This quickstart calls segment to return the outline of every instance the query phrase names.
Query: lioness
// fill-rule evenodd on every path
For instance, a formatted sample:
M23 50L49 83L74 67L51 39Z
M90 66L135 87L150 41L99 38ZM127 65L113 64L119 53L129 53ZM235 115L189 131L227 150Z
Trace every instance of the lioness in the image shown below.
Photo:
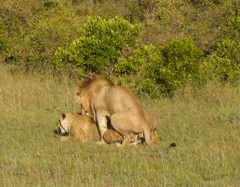
M99 75L91 78L88 78L84 81L79 83L76 88L75 93L75 97L78 103L82 105L82 110L86 112L94 118L94 121L98 123L100 131L101 136L101 140L99 144L104 144L103 134L107 131L107 118L109 118L114 129L123 136L123 141L122 145L127 146L135 134L143 133L146 143L150 146L156 147L154 143L156 142L157 138L157 134L156 130L157 126L157 122L153 114L143 107L141 103L132 92L128 89L122 86L115 85L114 82L104 76ZM151 141L150 136L150 131L152 131L153 141Z
M79 115L71 112L68 112L64 113L60 113L59 116L59 121L58 125L60 129L62 134L67 133L69 133L69 136L64 136L59 139L62 141L66 141L71 139L71 140L83 142L96 142L100 140L99 131L96 124L93 122L91 117L83 115ZM110 129L105 132L105 133L103 137L104 139L107 143L111 143L119 141L122 141L122 136L115 131L111 129Z

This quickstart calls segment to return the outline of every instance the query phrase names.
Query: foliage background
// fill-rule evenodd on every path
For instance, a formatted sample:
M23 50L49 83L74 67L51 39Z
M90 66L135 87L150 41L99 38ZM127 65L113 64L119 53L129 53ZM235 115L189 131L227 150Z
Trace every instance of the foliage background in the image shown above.
M164 95L173 95L179 86L190 84L197 87L205 86L208 81L215 79L235 83L239 77L240 22L239 9L239 1L235 0L197 0L179 0L174 2L165 0L146 0L142 1L132 0L109 1L65 0L52 2L39 0L35 1L26 0L16 1L5 1L0 3L0 47L5 63L14 65L13 71L24 68L26 72L30 71L47 72L58 74L64 72L70 76L77 77L76 69L86 74L103 74L113 79L117 83L128 87L136 93L144 92L154 98Z

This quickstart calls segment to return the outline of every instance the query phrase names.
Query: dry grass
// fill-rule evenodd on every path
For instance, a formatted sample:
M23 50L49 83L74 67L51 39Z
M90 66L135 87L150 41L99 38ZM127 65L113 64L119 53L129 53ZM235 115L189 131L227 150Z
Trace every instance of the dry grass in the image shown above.
M51 76L43 76L35 74L29 75L11 75L8 67L0 65L0 111L1 115L0 122L1 129L0 134L0 186L238 186L240 181L239 167L240 155L240 107L240 86L233 88L229 85L224 86L216 82L208 85L206 89L197 91L189 87L180 89L174 98L163 98L156 100L141 99L145 106L155 114L159 123L158 133L160 138L157 149L151 149L144 144L143 146L118 148L114 145L99 146L93 143L59 142L59 135L53 133L57 128L58 113L67 111L78 112L80 107L74 103L73 95L75 84L63 79L58 81ZM176 142L177 148L165 149L171 142Z

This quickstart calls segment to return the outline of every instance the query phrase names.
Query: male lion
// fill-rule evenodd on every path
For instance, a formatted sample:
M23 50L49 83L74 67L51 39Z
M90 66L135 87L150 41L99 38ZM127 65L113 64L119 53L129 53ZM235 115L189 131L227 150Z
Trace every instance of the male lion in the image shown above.
M123 136L123 141L122 145L127 146L135 134L143 133L146 143L150 146L156 147L154 143L156 143L157 139L157 134L156 130L157 126L157 122L153 114L146 109L144 107L134 94L128 89L122 86L115 85L114 82L104 76L99 75L91 78L88 78L84 81L78 84L75 91L75 97L78 103L82 105L82 110L89 113L98 124L100 130L101 138L100 144L104 143L103 135L107 130L107 118L109 118L114 129ZM152 131L152 140L151 142L150 135L150 131Z
M62 134L66 133L70 133L68 137L64 136L59 139L62 141L66 141L71 139L71 140L83 142L96 142L100 140L99 131L96 124L95 124L89 116L81 115L76 114L71 112L68 112L64 113L60 113L59 116L60 117L58 125L60 129ZM115 131L112 130L112 129L108 129L110 130L106 131L103 137L104 139L107 143L111 143L119 141L122 141L122 136Z

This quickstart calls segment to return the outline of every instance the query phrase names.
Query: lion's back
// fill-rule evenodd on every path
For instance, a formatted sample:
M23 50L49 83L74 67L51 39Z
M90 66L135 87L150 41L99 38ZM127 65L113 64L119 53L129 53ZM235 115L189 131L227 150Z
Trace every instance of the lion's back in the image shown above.
M113 85L113 86L106 87L106 88L102 90L102 97L96 98L101 101L98 103L106 103L107 107L110 111L110 113L121 112L132 110L139 110L143 111L144 108L140 101L137 98L128 88L121 86L117 85Z
M71 128L71 136L74 137L76 138L74 139L81 141L85 141L94 142L99 141L99 135L98 130L96 125L92 120L90 117L86 116L78 115L74 120L72 123Z

